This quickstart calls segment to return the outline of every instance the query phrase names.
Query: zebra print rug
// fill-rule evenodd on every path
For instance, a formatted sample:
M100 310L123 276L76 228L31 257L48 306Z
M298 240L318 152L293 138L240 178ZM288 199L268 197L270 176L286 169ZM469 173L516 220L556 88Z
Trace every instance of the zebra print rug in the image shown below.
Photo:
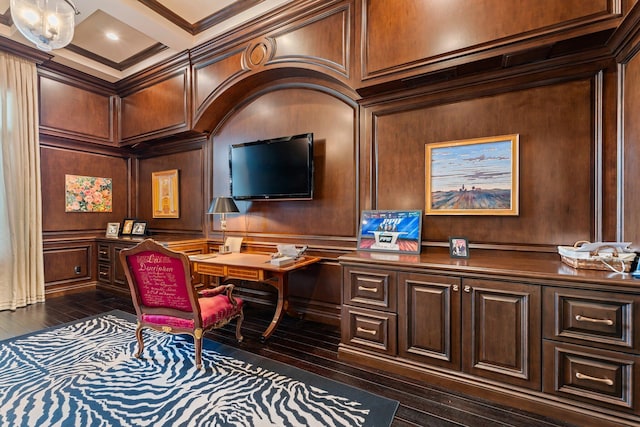
M205 339L202 371L194 368L194 342L187 336L164 334L145 329L145 349L142 360L135 358L135 317L121 311L113 311L102 315L0 342L0 426L285 426L389 426L398 406L397 402L319 376L305 371Z

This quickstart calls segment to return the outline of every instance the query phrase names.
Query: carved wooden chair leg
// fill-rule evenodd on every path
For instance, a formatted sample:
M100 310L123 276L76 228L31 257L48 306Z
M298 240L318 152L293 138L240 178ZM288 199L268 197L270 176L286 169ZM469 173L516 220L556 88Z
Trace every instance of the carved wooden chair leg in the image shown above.
M243 337L241 333L241 326L244 318L244 314L242 310L239 316L236 321L236 338L239 343L243 341Z
M142 332L142 327L139 322L138 325L136 329L136 337L138 344L138 350L136 354L135 352L135 358L140 358L143 352L144 348L144 344Z
M202 329L197 329L194 331L195 357L195 363L198 370L202 368L202 357L203 337L203 333Z

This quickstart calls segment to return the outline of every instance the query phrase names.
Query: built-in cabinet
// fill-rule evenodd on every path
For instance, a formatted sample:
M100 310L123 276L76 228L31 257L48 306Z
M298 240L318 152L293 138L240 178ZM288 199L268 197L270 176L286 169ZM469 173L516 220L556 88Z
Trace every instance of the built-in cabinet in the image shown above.
M342 339L344 343L368 350L380 352L419 363L459 370L479 377L497 380L531 388L540 388L540 290L538 286L507 282L460 278L442 275L398 272L373 268L345 267L345 303L343 310Z
M98 261L98 285L103 288L115 291L128 293L129 290L122 264L119 259L119 254L121 250L134 246L142 241L142 238L135 238L125 237L123 238L101 238L97 239ZM188 255L205 253L206 249L206 239L198 238L177 238L173 236L154 236L153 238L167 247L172 250L184 252ZM194 283L201 283L200 274L194 277Z
M375 254L357 253L340 256L343 272L343 306L339 355L343 359L422 380L431 384L472 394L504 404L515 405L580 424L590 417L605 425L632 425L640 422L639 387L640 344L637 327L640 298L630 275L618 275L597 271L582 271L563 265L555 254L543 255L529 263L524 255L514 255L516 263L526 263L518 273L510 269L508 256L472 258L462 263L449 259L447 252L432 249L428 255L375 258Z

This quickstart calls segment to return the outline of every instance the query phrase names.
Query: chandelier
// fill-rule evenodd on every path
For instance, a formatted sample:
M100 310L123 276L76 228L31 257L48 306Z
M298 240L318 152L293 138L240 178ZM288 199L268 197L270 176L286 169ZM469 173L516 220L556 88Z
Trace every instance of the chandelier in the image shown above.
M62 48L72 41L75 26L74 17L80 13L73 3L69 0L10 0L11 15L13 22L22 35L35 44L38 49L45 51Z

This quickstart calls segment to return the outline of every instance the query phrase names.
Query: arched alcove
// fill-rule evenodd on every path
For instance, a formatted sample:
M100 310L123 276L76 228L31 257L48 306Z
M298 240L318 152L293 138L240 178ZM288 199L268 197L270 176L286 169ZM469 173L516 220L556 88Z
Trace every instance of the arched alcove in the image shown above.
M237 202L243 214L228 220L228 230L250 234L260 234L298 236L302 238L317 236L328 238L354 237L357 226L358 162L358 106L354 101L336 90L314 83L303 82L298 79L284 79L265 87L252 91L240 99L236 99L235 105L219 121L211 135L212 149L212 196L229 195L229 176L228 151L231 144L247 142L310 132L314 133L314 200ZM214 102L210 108L216 108Z

